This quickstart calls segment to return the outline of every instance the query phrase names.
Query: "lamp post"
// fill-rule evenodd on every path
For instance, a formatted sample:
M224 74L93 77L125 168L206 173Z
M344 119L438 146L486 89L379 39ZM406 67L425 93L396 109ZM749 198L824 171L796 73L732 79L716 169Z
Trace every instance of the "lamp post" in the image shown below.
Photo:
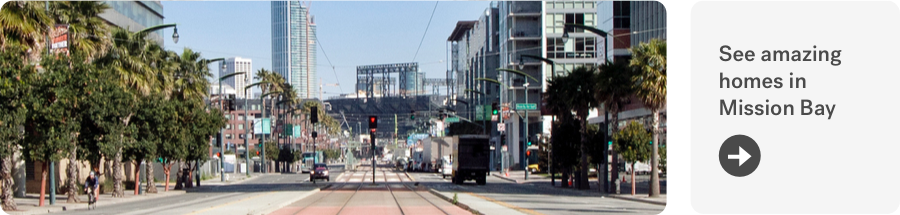
M542 61L545 63L550 64L551 68L551 72L552 78L556 78L555 62L549 59L538 56L532 55L526 55L522 54L524 55L520 55L519 61L521 66L523 63L522 58L528 58L537 59ZM555 186L555 177L552 166L552 160L553 160L551 155L548 159L550 165L548 165L548 172L550 173L551 177L551 186ZM554 116L552 121L556 122L555 121L555 116ZM564 38L565 41L568 38Z
M219 156L220 163L221 181L223 182L225 181L224 168L224 157L225 149L224 142L225 132L224 128L220 128L220 136L219 140L220 152L220 158ZM222 82L226 79L230 78L237 75L245 74L245 72L234 72L227 75L221 76L219 79L219 103L222 111L226 114L226 108L224 105L224 98L225 98L223 93ZM226 63L223 60L220 74L227 69Z
M586 30L594 33L604 38L604 42L608 44L608 36L609 34L605 31L592 27L584 25L567 23L565 24L566 28L577 28ZM610 138L609 133L609 127L611 124L609 121L609 112L607 107L604 107L605 117L603 122L606 122L607 130L604 142L608 142ZM603 171L603 183L608 183L606 179L607 173L605 165L599 171ZM568 40L569 35L567 29L564 29L563 39L564 43ZM605 46L604 57L608 63L609 59L609 54L608 56L609 48ZM618 176L618 170L614 166L613 170L613 180L617 180ZM617 164L617 155L614 155L615 151L612 151L613 155L613 165ZM614 190L602 185L604 188L608 188L606 191L608 192Z
M529 137L528 129L529 125L528 110L526 107L525 114L525 125L524 129L525 137L525 151L529 150L528 149L528 143L530 142ZM526 153L525 162L525 179L523 180L528 180L529 173L528 168L529 163L528 158ZM529 82L526 81L523 86L524 86L525 96L525 102L527 105L528 101L528 92Z

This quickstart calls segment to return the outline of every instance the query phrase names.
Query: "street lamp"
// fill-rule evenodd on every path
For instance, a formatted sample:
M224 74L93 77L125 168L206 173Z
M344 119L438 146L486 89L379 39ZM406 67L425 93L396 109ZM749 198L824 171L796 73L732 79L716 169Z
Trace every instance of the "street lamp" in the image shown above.
M529 126L528 110L526 107L525 114L525 122L524 131L525 141L524 139L525 145L525 150L522 151L523 155L526 155L525 151L529 150L528 149L527 143L530 141L529 138L528 128ZM525 104L528 104L528 88L530 84L526 81L523 85L524 86L525 96ZM529 173L528 168L528 157L525 157L524 161L525 165L525 180L528 180Z
M220 162L221 181L223 182L225 181L224 168L224 159L223 157L225 152L224 139L225 135L224 132L225 132L224 128L220 128L220 134L219 143L221 155L219 158ZM234 72L227 75L221 76L219 79L219 103L222 111L225 113L224 99L224 95L222 86L222 82L226 79L233 77L233 76L245 74L245 72ZM223 60L221 68L220 74L227 69L227 65Z

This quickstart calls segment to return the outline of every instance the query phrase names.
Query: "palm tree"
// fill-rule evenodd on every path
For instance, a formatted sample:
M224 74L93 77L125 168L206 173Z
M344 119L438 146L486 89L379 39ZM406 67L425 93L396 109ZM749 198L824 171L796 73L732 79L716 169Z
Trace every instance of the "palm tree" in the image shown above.
M149 95L157 85L157 75L148 62L147 50L149 45L152 41L145 39L146 33L137 33L131 32L126 29L115 27L111 32L112 45L105 56L98 60L99 64L115 70L120 77L119 81L120 85L126 87L136 96L140 95L142 96Z
M212 76L208 67L209 63L207 59L202 58L200 52L196 52L186 47L179 58L176 53L172 58L178 60L178 73L180 77L174 81L176 89L179 89L177 97L178 96L183 100L194 100L199 101L208 95L208 90L211 83L210 83L208 78Z
M0 48L5 48L11 43L19 44L28 49L27 59L31 61L37 60L43 52L42 50L46 47L46 41L45 37L50 26L53 25L53 20L46 13L46 6L44 2L28 1L11 1L6 3L0 11Z
M558 89L551 91L548 85L548 94L553 94L552 100L548 98L549 107L557 111L568 112L574 112L577 120L580 125L581 141L580 149L581 153L580 170L580 177L583 182L587 177L588 166L587 157L587 142L589 138L587 136L587 119L589 110L598 107L601 103L595 99L598 89L597 85L598 79L596 78L597 74L593 71L585 67L578 67L566 76L558 77L550 82L551 85L559 85ZM589 189L586 183L579 183L579 189Z
M56 19L56 23L61 24L67 24L69 28L69 39L71 42L69 49L72 52L83 52L87 58L88 63L98 57L104 55L111 43L108 36L108 26L104 20L99 17L100 14L110 7L106 3L98 1L53 1L50 6L50 15Z
M634 80L637 84L637 88L636 95L652 113L652 143L651 166L650 196L655 197L659 196L659 176L658 172L659 166L658 152L659 148L659 114L660 110L666 107L667 90L666 69L666 41L654 39L647 43L642 43L637 47L631 47L632 57L631 66L637 69L638 75L634 76Z
M635 86L632 78L635 74L634 69L625 63L615 63L609 61L599 66L598 82L598 92L596 95L596 99L604 104L606 110L608 110L610 117L608 122L606 122L607 126L611 126L611 132L607 132L607 128L601 128L603 133L614 134L618 133L619 129L619 114L624 106L629 103L634 94ZM615 153L620 150L614 146L610 153L614 158L612 163L615 164L618 156ZM598 179L602 185L602 180Z

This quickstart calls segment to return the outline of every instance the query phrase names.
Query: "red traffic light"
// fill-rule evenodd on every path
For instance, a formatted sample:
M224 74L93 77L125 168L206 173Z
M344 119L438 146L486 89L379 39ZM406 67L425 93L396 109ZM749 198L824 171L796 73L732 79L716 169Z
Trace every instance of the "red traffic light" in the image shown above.
M529 156L531 155L531 151L526 151L526 155Z
M259 155L261 153L258 151L256 151L256 155Z
M369 128L372 129L378 128L377 127L377 116L369 116Z

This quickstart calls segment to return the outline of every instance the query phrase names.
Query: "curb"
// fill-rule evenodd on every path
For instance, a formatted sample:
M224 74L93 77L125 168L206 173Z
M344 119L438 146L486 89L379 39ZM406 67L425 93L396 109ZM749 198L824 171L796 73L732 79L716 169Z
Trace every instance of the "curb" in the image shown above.
M501 179L515 183L519 184L520 182L517 180L504 177L496 174L492 174L492 176L494 176L500 179Z
M166 197L171 196L184 194L187 193L183 190L172 190L167 192L163 191L157 193L152 195L134 196L127 198L121 198L105 197L106 201L101 200L94 204L100 207L114 205L124 203L134 202L142 200L147 200ZM82 199L82 203L76 203L73 205L51 206L44 206L44 208L35 208L39 210L27 210L12 211L6 212L14 215L27 214L40 214L64 212L82 209L86 209L88 205L86 204L82 204L87 201ZM117 201L110 202L109 199L113 199Z
M636 198L624 197L617 196L611 195L604 195L604 197L608 197L618 199L630 201L640 202L645 203L658 205L665 206L668 204L664 202L662 202L654 201Z
M446 196L437 191L432 188L428 188L429 193L430 193L446 201L472 213L478 215L485 215L479 211L476 210L461 202L453 203L452 198Z

